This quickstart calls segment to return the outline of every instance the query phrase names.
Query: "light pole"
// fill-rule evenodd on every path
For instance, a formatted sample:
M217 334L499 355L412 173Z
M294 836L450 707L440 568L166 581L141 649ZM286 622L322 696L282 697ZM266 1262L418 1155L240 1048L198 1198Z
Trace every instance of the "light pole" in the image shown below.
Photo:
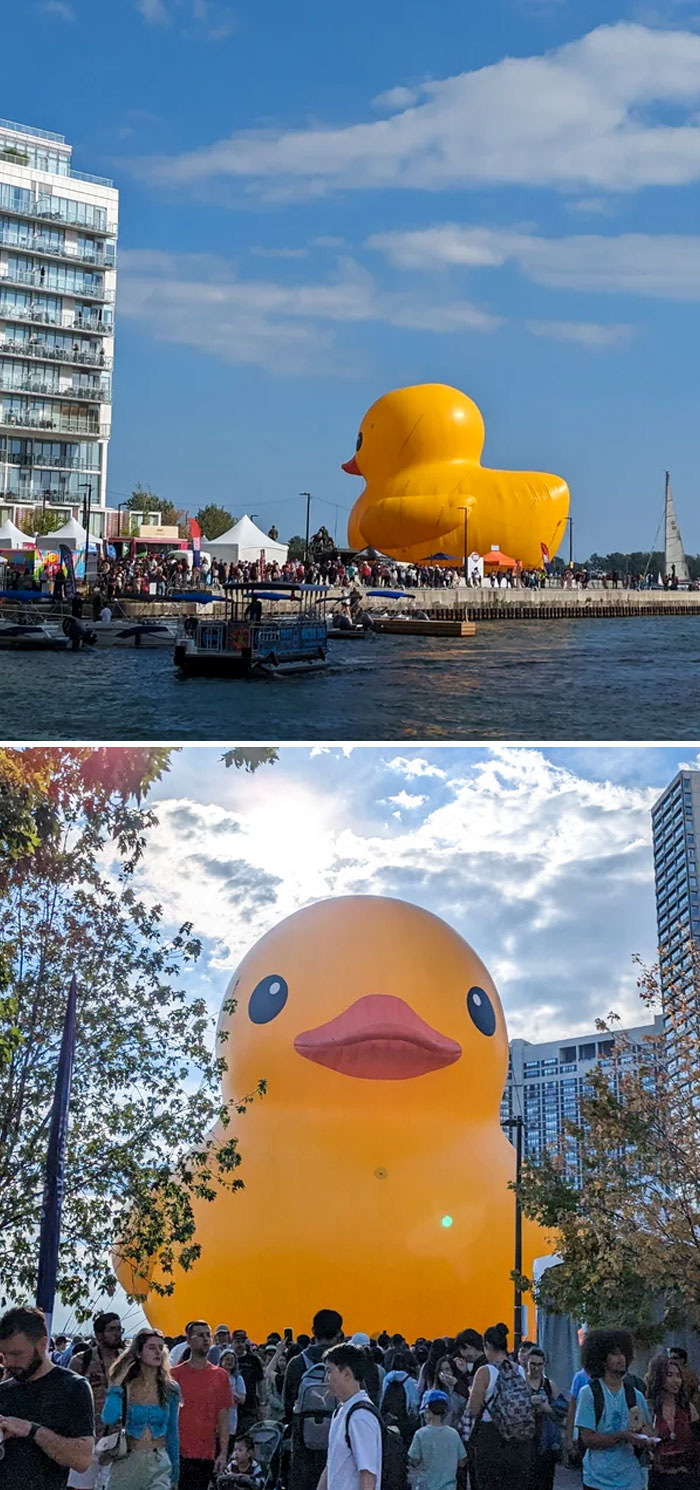
M87 589L88 573L88 561L90 534L91 500L92 490L92 481L88 478L86 481L79 483L79 489L86 488L86 496L84 500L84 510L86 537L85 544L85 563L84 582Z
M569 567L573 567L573 518L571 514L566 519L569 530Z
M310 510L311 496L311 492L302 492L298 494L306 499L306 513L305 534L304 557L305 564L308 564L309 544Z
M523 1135L524 1121L523 1116L518 1116L501 1121L501 1128L509 1130L514 1129L516 1134L515 1219L514 1252L514 1352L517 1353L522 1339L522 1294L520 1284L520 1279L522 1272L522 1210L520 1196L520 1186L522 1166Z
M468 507L465 505L460 508L463 513L463 550L465 581L466 586L468 583L468 558L467 533Z

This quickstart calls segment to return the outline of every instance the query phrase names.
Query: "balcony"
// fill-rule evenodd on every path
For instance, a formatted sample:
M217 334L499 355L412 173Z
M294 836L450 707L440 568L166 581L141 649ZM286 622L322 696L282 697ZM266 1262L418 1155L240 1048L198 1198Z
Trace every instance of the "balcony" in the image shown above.
M41 139L53 142L60 145L66 145L65 135L21 124L0 117L0 129L37 139Z
M90 470L99 471L99 465L85 467L75 456L56 457L49 458L35 457L34 453L21 455L15 455L4 452L0 445L0 467L16 468L22 471L35 469L39 470L52 469L74 471ZM95 460L98 460L97 452L99 447L95 445Z
M115 290L95 286L91 287L71 288L53 285L49 281L43 270L9 270L5 265L0 265L0 286L7 285L28 286L53 295L68 296L74 299L85 300L96 300L101 302L114 303Z
M7 247L21 253L40 253L48 258L95 266L105 270L116 269L116 256L107 258L103 251L79 251L77 247L65 245L59 248L50 244L50 240L40 233L33 234L29 239L20 241L14 236L6 232L0 232L0 247Z
M65 433L84 439L109 439L111 426L87 420L78 416L60 415L46 416L27 411L21 413L5 412L0 405L0 428L11 429L18 432L40 430L42 434L57 433Z
M78 316L73 312L63 312L58 315L53 315L40 308L38 302L28 307L19 307L4 305L0 299L0 320L12 320L33 326L43 325L96 335L113 336L114 330L112 323L105 323L95 318Z
M0 341L0 357L15 357L24 360L29 358L39 361L92 367L111 372L113 359L104 357L100 352L83 351L70 347L52 346L33 339L28 342L22 341Z
M18 393L25 392L37 395L65 400L72 402L77 401L95 404L107 404L111 402L111 389L97 386L93 389L54 386L39 379L29 379L20 384L13 384L0 378L0 392Z
M53 222L63 224L75 229L79 229L103 238L117 238L117 223L113 221L105 223L104 228L91 223L79 223L64 210L49 208L43 205L40 198L34 198L27 208L3 205L1 209L3 215L42 222Z

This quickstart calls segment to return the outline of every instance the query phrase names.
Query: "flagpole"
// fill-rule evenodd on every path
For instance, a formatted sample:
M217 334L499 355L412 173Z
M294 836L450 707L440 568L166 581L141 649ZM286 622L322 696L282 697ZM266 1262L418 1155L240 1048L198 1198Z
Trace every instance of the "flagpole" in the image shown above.
M50 1337L55 1300L61 1227L61 1217L64 1188L64 1172L76 1029L77 980L73 972L68 995L53 1100L45 1170L45 1181L41 1217L36 1300L37 1306L44 1312Z

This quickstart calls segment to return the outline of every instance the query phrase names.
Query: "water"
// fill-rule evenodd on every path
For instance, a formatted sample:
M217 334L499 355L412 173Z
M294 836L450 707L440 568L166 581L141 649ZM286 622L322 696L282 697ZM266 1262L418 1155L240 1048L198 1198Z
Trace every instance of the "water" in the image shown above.
M697 684L700 655L700 617L675 617L480 623L475 639L372 636L365 641L331 643L331 667L315 675L240 681L180 679L169 652L99 651L37 655L0 653L0 738L7 740L338 740L515 740L700 739L700 698Z

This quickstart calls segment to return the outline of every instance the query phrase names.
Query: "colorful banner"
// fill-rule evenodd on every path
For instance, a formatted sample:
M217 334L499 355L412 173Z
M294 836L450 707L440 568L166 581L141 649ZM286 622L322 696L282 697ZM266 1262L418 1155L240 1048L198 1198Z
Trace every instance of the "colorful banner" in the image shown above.
M190 519L189 525L194 559L194 567L201 567L201 539L202 535L200 526L195 519Z
M77 595L76 575L74 567L73 556L71 551L67 546L62 544L60 548L61 562L65 570L67 575L65 592L68 599L72 599Z
M36 1304L46 1314L49 1336L55 1298L61 1228L61 1217L64 1188L64 1171L76 1029L77 982L74 972L71 981L67 1003L52 1106L45 1172L45 1181L41 1217Z

